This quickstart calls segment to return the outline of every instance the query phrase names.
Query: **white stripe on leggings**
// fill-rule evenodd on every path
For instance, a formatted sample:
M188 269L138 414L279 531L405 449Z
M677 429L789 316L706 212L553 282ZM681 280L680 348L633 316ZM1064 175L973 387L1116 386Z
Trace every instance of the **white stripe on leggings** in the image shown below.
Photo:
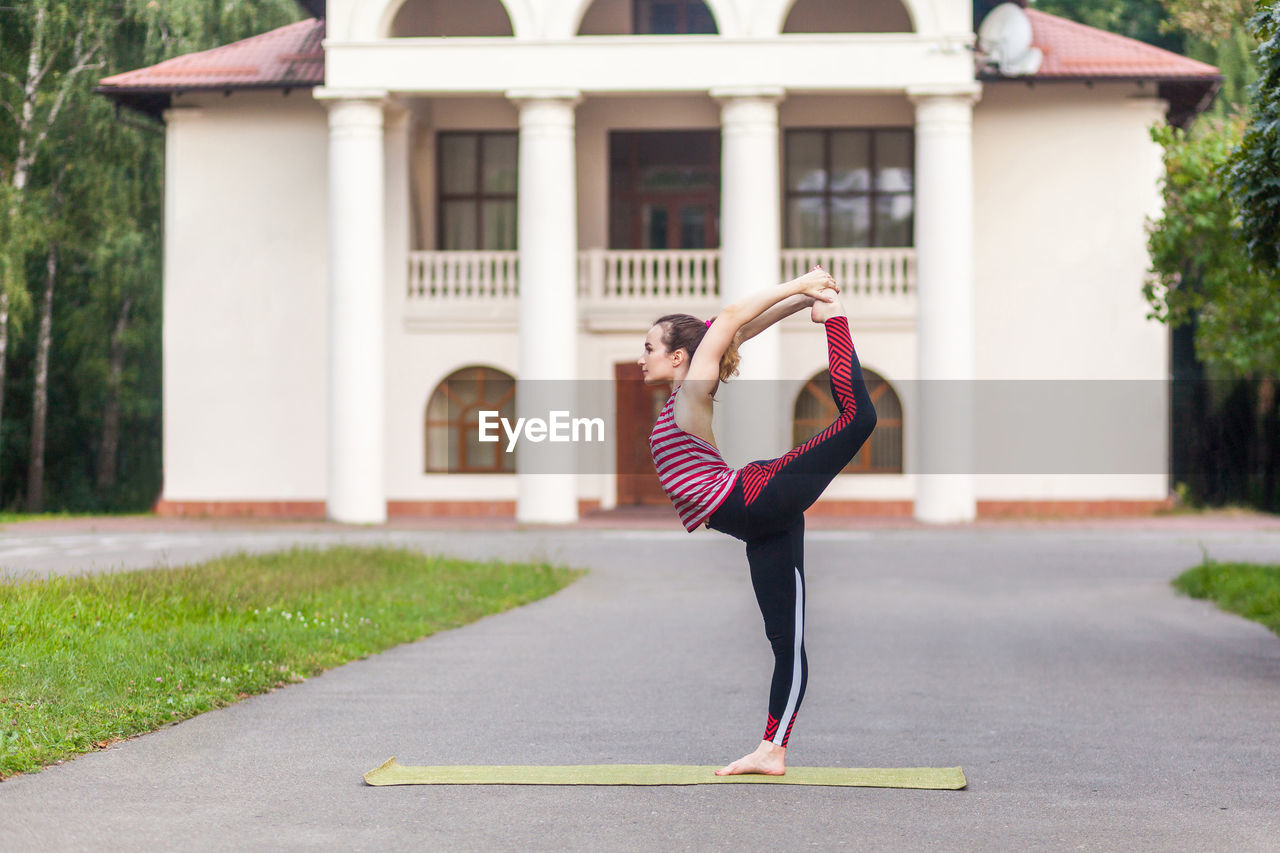
M803 642L803 614L804 608L802 579L798 567L795 571L796 587L796 599L793 668L793 676L787 705L782 717L779 721L773 742L777 745L781 745L790 726L790 721L798 700L802 673L801 647Z

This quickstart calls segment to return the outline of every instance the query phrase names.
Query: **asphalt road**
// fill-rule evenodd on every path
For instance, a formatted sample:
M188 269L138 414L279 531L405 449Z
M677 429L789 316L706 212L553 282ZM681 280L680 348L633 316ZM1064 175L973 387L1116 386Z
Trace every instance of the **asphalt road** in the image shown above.
M94 544L94 535L0 538L0 566L15 574L177 563L228 550L265 550L298 542L385 541L465 556L547 559L591 569L589 575L551 598L332 671L314 679L0 785L0 850L346 849L357 850L705 850L710 849L1009 850L1279 850L1280 837L1280 639L1255 624L1174 594L1167 581L1201 556L1280 562L1280 532L957 530L811 532L807 554L809 686L787 755L792 766L964 766L970 787L958 792L755 786L609 787L366 787L360 776L394 754L404 764L724 763L755 747L763 727L771 658L738 543L705 531L532 530L485 534L438 531L276 531L119 534Z

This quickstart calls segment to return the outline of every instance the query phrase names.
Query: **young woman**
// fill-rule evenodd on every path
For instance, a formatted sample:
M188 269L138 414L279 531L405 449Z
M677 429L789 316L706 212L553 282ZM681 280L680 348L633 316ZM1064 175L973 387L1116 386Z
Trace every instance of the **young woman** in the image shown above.
M712 322L677 313L659 318L648 333L640 362L646 384L673 383L673 390L650 435L650 447L661 483L690 533L702 524L744 541L752 582L775 658L764 737L755 751L717 771L717 775L752 773L784 775L785 750L807 683L807 664L803 643L804 606L803 513L859 450L877 422L833 279L818 267L796 280L746 296L726 307ZM825 325L832 393L839 410L836 420L816 436L777 459L752 462L736 471L723 462L712 433L713 395L718 384L737 372L737 344L806 306L810 308L812 321Z

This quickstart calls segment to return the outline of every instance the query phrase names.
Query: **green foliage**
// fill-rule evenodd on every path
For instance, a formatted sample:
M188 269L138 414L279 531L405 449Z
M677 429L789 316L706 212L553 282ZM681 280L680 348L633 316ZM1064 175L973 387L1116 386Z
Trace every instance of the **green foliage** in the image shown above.
M1035 9L1066 18L1100 29L1123 35L1180 53L1185 50L1185 37L1181 30L1167 31L1163 25L1168 16L1161 0L1032 0L1031 6Z
M1250 255L1259 267L1280 275L1280 4L1272 0L1261 6L1250 22L1250 28L1259 43L1256 53L1258 76L1250 91L1250 123L1236 154L1230 175L1230 191L1241 212L1241 230Z
M1280 566L1242 563L1221 563L1206 559L1202 564L1185 572L1173 581L1174 587L1188 596L1211 600L1223 609L1260 623L1280 636Z
M1153 128L1152 137L1163 146L1166 174L1163 184L1164 211L1161 219L1148 225L1152 269L1143 291L1157 319L1174 327L1196 320L1196 349L1199 359L1240 376L1261 373L1274 375L1280 371L1280 292L1273 277L1251 266L1237 231L1238 214L1226 190L1228 162L1242 131L1241 119L1204 123L1193 136L1168 126Z
M583 573L545 564L476 563L401 550L338 548L325 551L297 550L276 554L230 556L197 566L0 584L0 779L203 713L359 658L548 596Z
M25 491L35 344L30 290L44 286L44 262L50 242L58 244L59 264L54 301L46 460L46 505L53 509L146 509L160 489L161 321L161 236L164 127L116 108L91 89L104 77L254 35L302 18L295 0L32 0L26 3L0 4L0 282L11 295L11 322L0 437L0 507L16 505ZM11 185L19 144L18 122L37 9L45 12L44 56L52 62L34 103L37 119L51 115L64 83L70 82L57 118L40 144L26 186L20 192ZM107 404L114 394L121 413L116 485L104 491L95 484ZM124 367L118 394L109 385L112 337L121 315L128 319L123 336ZM76 59L92 49L92 67L72 75Z

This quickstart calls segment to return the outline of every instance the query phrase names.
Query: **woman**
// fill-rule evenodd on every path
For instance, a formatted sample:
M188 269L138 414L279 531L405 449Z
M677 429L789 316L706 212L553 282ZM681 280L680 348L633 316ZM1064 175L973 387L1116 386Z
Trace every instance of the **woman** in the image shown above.
M717 776L750 773L784 775L785 749L808 679L803 640L804 598L803 550L804 512L857 452L875 427L876 416L865 385L835 281L819 267L796 280L749 295L727 306L712 322L680 314L661 316L648 333L640 361L646 385L670 382L675 386L650 435L651 450L661 483L690 533L702 524L744 541L753 585L775 658L765 734L757 750L717 771ZM778 459L757 461L736 470L724 464L712 434L713 395L718 384L736 373L737 344L804 307L810 307L812 321L825 325L832 392L840 414L825 430Z

